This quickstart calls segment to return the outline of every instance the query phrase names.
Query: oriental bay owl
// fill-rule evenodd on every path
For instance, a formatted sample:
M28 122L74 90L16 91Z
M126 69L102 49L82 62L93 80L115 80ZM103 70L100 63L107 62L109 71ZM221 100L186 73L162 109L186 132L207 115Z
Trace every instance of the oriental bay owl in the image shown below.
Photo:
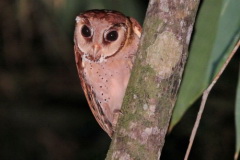
M78 72L81 84L90 108L98 123L109 136L112 137L121 107L126 88L130 77L131 71L136 54L141 34L141 27L135 19L128 17L117 11L103 10L89 10L76 17L76 24L74 36L74 42L75 58Z

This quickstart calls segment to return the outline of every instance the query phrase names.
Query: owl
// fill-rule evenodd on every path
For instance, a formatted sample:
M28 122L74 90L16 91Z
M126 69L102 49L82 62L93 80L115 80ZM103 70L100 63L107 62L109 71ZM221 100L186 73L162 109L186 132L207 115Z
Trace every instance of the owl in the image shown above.
M138 22L133 18L128 17L119 12L110 10L89 10L76 17L76 23L74 37L74 43L75 59L81 85L91 110L95 118L99 124L108 135L112 137L118 117L121 112L121 107L123 99L128 83L138 47L142 29Z

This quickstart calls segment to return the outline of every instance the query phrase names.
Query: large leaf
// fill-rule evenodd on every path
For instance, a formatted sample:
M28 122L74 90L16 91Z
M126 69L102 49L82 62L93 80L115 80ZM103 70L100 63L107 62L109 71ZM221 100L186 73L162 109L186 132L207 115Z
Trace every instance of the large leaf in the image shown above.
M183 81L180 90L178 99L176 104L171 123L170 128L171 129L177 124L183 115L193 102L201 95L204 90L209 84L227 58L234 45L239 38L240 32L240 14L239 16L240 0L210 0L204 1L199 11L198 17L196 23L195 29L195 33L193 37L191 46L190 50L190 54L187 65L185 71Z
M236 143L235 159L237 159L240 151L240 71L239 74L238 81L237 92L236 101L235 116L236 132Z

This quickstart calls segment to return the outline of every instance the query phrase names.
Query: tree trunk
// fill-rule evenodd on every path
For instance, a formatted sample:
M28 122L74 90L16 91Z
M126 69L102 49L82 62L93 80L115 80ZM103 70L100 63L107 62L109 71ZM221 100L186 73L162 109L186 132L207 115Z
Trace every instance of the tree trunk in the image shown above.
M117 159L126 160L135 160L139 159L146 160L155 160L159 159L164 143L169 124L170 119L172 115L172 111L176 101L177 92L180 84L187 56L189 43L197 10L199 4L199 0L150 0L143 27L143 32L141 41L137 56L122 107L122 115L119 116L118 124L106 159L109 160Z

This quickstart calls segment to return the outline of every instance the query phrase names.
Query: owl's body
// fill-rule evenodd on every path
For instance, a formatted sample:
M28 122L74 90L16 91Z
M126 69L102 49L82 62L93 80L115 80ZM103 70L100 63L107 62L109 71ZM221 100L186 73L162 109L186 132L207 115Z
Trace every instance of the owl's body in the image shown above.
M74 41L75 41L75 55L78 72L85 95L92 112L101 127L107 132L110 137L112 136L114 127L117 121L118 115L120 111L125 92L130 76L132 67L138 46L141 33L141 28L137 21L132 18L129 18L118 12L105 10L91 10L79 15L76 19L76 25Z

